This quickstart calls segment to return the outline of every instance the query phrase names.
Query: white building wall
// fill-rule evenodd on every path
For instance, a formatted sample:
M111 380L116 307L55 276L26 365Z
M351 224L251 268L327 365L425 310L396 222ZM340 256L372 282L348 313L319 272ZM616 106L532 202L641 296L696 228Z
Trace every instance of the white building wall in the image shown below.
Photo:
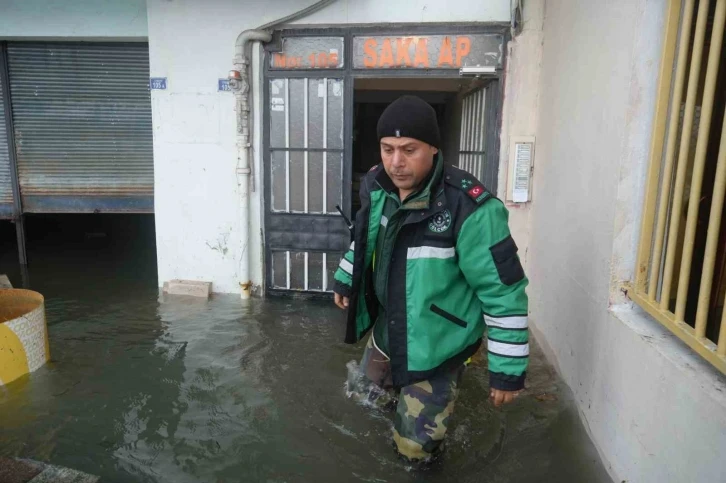
M388 23L465 22L510 22L510 0L488 0L484 1L464 0L453 5L443 1L419 0L399 0L395 1L385 0L338 0L337 2L305 19L301 19L296 23L305 24L381 24ZM313 2L309 0L305 2L285 2L289 5L296 5Z
M533 197L529 217L528 273L533 283L530 288L531 318L537 340L543 345L575 394L583 419L615 480L633 482L699 482L726 481L722 450L726 445L726 379L656 322L629 303L618 291L619 283L632 278L656 92L666 0L622 0L614 2L581 2L573 0L551 0L546 3Z
M215 0L206 2L203 9L195 0L148 0L148 12L151 76L168 78L168 90L152 92L154 127L155 199L159 283L175 278L212 280L214 292L239 293L238 265L243 252L238 236L240 216L237 197L234 97L230 92L217 92L217 78L226 78L234 57L234 42L239 33L288 15L313 3L309 1ZM377 25L394 22L509 22L510 0L485 1L465 0L453 8L441 2L411 0L403 2L340 0L334 4L297 23L304 24L333 25L349 23ZM263 281L263 260L261 230L261 180L259 110L256 110L254 157L255 189L251 202L252 223L250 233L251 274L253 283L259 286ZM253 101L260 107L259 98Z
M530 1L524 10L521 32L509 42L508 47L506 69L504 79L504 100L503 104L500 137L500 167L498 183L498 198L505 200L509 181L508 177L510 137L517 136L532 136L536 139L538 123L538 109L540 97L539 89L543 43L543 26L545 7L544 1ZM506 203L510 214L509 219L510 231L519 248L519 256L526 270L529 257L529 220L531 209L531 203ZM535 171L537 168L537 147L535 142Z
M1 0L0 5L0 39L26 38L55 38L60 39L74 37L101 39L135 39L147 37L146 0L77 0L69 1L27 0Z

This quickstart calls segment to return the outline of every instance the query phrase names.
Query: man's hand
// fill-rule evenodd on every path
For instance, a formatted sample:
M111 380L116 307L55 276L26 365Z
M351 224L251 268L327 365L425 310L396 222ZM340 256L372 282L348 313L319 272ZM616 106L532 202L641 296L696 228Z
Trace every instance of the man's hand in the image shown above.
M348 309L349 303L349 298L341 295L335 292L334 296L334 300L336 305L340 308L344 310Z
M496 408L501 406L501 405L510 403L519 395L521 391L506 391L492 388L490 391L490 399Z

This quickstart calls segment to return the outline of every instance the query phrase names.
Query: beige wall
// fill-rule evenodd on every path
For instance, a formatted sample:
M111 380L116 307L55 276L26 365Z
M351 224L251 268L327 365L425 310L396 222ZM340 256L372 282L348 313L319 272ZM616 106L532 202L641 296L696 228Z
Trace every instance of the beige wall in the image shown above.
M724 377L619 293L619 283L632 277L659 66L666 0L623 0L607 2L552 0L546 2L541 70L524 81L521 76L508 82L509 134L525 135L531 127L526 119L535 117L537 141L532 204L512 216L514 229L526 237L527 254L531 319L534 333L574 393L583 418L615 481L635 482L699 482L726 481L722 450L726 445L726 386ZM538 78L539 94L522 93ZM527 8L538 10L542 2L526 1ZM520 58L510 70L526 63Z
M498 184L498 195L500 199L506 199L508 176L509 140L511 136L536 136L538 122L540 94L540 80L543 39L544 1L529 1L524 11L523 30L508 44L507 63L504 82L504 96L500 143L500 168ZM520 250L520 257L527 269L530 231L529 227L531 208L531 204L516 204L508 203L510 214L510 230Z

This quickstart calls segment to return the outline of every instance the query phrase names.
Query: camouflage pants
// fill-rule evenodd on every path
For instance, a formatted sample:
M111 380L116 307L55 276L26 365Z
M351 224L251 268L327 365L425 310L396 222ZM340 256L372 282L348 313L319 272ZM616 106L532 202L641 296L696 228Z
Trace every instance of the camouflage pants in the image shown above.
M361 376L356 388L351 387L351 381L349 376L349 391L359 398L363 398L379 406L390 405L397 402L393 433L393 438L398 452L409 460L420 461L428 460L437 455L441 450L458 393L459 382L465 366L437 375L429 379L401 388L397 395L392 386L389 359L374 346L372 335L368 341L360 366Z

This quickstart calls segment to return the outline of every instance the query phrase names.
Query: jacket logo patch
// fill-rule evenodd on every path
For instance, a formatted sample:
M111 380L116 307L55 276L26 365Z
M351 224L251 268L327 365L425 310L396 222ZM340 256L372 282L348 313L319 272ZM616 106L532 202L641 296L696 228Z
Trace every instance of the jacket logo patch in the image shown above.
M461 185L463 189L467 190L472 186L473 182L472 180L468 179L464 179L461 181Z
M435 214L429 224L429 228L432 232L437 233L442 233L446 231L450 228L452 220L451 214L449 210L443 210L445 211Z

